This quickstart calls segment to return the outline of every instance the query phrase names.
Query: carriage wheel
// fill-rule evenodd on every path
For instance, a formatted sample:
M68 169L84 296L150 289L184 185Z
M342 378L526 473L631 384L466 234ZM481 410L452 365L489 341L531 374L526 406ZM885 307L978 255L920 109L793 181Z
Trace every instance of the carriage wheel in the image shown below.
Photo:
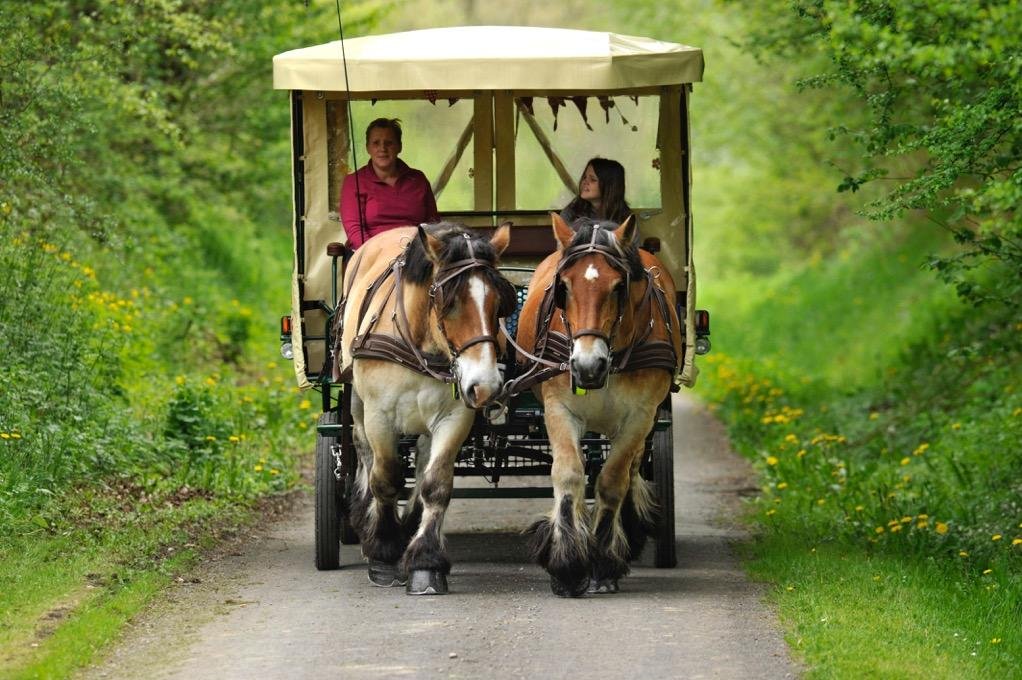
M654 432L652 442L651 476L655 491L659 512L653 536L655 543L654 565L658 568L674 568L677 564L675 533L673 430L673 424L664 429Z
M334 474L336 463L331 450L333 445L338 441L336 437L328 437L317 433L315 461L315 562L317 570L333 570L338 568L341 536L341 503L342 485L336 478ZM338 420L338 412L330 411L322 414L319 419L319 424L336 424Z

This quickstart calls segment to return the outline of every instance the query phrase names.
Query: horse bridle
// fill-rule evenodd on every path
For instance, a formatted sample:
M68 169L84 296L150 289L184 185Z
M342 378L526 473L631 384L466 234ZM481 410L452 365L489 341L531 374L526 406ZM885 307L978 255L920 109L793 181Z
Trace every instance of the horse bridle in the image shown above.
M627 262L615 248L596 243L601 227L595 223L589 243L575 245L565 250L556 268L552 282L555 306L560 309L560 318L571 343L582 337L596 337L604 340L609 350L613 352L612 341L622 321L629 297L630 279L630 268ZM617 316L608 334L597 328L584 328L576 332L573 331L566 315L567 297L566 287L561 278L562 272L584 255L601 254L614 269L618 270L625 278L617 288Z
M492 264L475 257L471 236L463 233L469 252L469 257L446 265L438 271L429 289L430 307L436 316L438 330L446 342L451 355L452 368L456 359L469 348L481 343L492 343L499 355L499 344L496 332L475 336L458 347L454 345L446 331L445 319L446 315L445 311L444 286L451 281L467 271L478 268L492 268ZM498 318L506 317L514 311L510 306L506 295L497 289L499 300L497 314Z

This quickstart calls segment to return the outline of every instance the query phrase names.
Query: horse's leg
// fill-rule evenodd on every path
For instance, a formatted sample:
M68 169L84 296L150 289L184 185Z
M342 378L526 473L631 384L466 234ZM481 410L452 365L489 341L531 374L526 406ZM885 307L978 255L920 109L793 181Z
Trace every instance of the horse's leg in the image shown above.
M402 518L402 523L406 536L410 539L415 535L421 522L423 507L421 496L421 486L426 467L430 457L431 437L428 433L417 437L415 465L416 469L415 478L415 484Z
M583 422L557 401L548 399L544 403L546 424L553 458L551 471L554 499L552 514L533 525L532 551L537 562L547 570L551 578L551 589L555 595L576 597L585 594L589 582L591 542L585 499L585 476L580 447L580 440L583 430Z
M432 432L425 465L417 477L418 498L421 503L421 514L417 529L411 539L402 562L408 577L406 593L412 595L446 594L448 590L447 576L451 566L442 532L442 523L452 495L454 464L457 455L471 425L473 417L470 412L464 412L443 420Z
M638 560L645 546L646 539L654 533L657 523L657 516L660 511L651 486L639 473L645 450L645 441L642 448L634 457L631 469L629 491L622 505L620 513L622 525L629 544L629 561Z
M358 447L362 456L364 450L372 450L371 460L366 456L358 477L351 511L353 524L360 537L363 553L369 562L369 578L373 584L386 587L404 583L397 565L407 543L398 517L397 506L398 495L404 484L404 469L397 452L398 434L390 421L370 406L365 409L362 428L356 428L357 436L364 437L368 446Z
M594 547L591 591L598 593L617 592L619 579L629 572L628 563L642 547L641 533L643 528L636 518L649 512L650 498L644 486L636 488L633 475L644 451L645 438L652 418L629 418L613 439L610 453L596 482L596 505L594 519Z

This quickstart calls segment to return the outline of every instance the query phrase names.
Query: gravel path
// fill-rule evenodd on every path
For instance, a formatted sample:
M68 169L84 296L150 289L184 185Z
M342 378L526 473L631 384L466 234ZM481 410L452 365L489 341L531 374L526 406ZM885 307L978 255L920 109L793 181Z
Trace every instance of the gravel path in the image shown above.
M453 567L449 596L411 598L401 589L371 588L355 546L342 546L342 570L318 573L313 565L311 501L304 501L294 512L244 542L239 549L187 576L168 602L141 617L105 662L83 674L87 678L211 678L218 680L265 678L662 678L784 678L797 676L773 613L761 602L763 587L749 582L737 563L731 547L745 537L732 521L742 495L755 491L747 463L730 451L721 426L691 398L680 396L675 399L676 504L679 566L669 570L651 568L649 554L622 583L622 593L570 600L551 595L545 572L528 561L521 531L548 507L548 500L454 500L446 524Z

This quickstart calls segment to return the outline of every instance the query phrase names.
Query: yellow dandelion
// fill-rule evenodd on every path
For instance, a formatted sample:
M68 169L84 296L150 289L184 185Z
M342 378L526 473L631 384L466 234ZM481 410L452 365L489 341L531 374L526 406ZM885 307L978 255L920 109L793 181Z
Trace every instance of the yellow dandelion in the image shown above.
M790 586L790 585L786 587L786 591L788 592L792 592L795 588L794 586Z
M816 500L816 502L818 506L822 506L822 505L826 504L826 499L822 498Z
M869 420L876 420L879 418L879 414L876 412L871 412L869 415Z
M186 305L190 305L193 303L193 299L189 296L185 296L182 300L182 304L188 306Z
M904 466L908 465L911 461L909 457L904 457L900 462L901 465Z
M1018 407L1013 410L1012 415L1012 416L1017 417L1021 415L1022 415L1022 407Z
M298 408L304 410L310 409L312 405L311 400L305 399L299 403Z
M806 450L804 449L800 449L796 454L797 458L803 458L806 454Z
M784 441L786 442L793 443L797 443L798 439L796 435L790 433L785 437Z
M216 437L212 435L209 435L205 437L205 440L210 442L215 441L216 441Z
M921 519L917 521L916 526L919 529L923 529L928 528L929 524L929 521L925 519Z
M235 435L230 435L232 436L229 436L228 440L233 443L237 443L241 441L239 437Z
M253 467L255 472L260 472L264 470L263 465L258 464Z
M786 489L788 486L787 482L781 482L777 484L777 489L780 490Z
M204 381L205 384L209 386L214 386L217 384L216 380L212 377L207 377Z
M961 423L957 422L951 424L951 426L950 426L952 430L960 430L961 428Z
M896 533L901 531L903 527L904 526L900 524L896 524L890 528L891 533Z
M308 425L305 421L299 421L297 425L300 429L307 429Z
M984 570L983 570L982 574L984 575L988 575L992 573L993 571L992 569L988 568Z
M0 439L10 439L11 435L10 434L6 432L2 432L1 434L0 432Z
M999 644L1002 642L1002 638L996 637L991 639L991 644Z
M858 505L853 509L857 512L861 512L864 510L864 506L862 505Z
M767 456L766 461L767 465L772 466L776 466L779 462L778 458L774 456Z
M1012 545L1015 546L1022 545L1022 538L1018 537L1017 537L1012 540Z
M969 556L968 552L964 550L960 550L958 553L958 556L964 558Z
M914 449L913 454L915 456L921 455L927 451L930 447L929 443L922 443Z
M1001 534L994 534L991 538L992 541L999 541L1003 538Z
M935 526L935 531L939 534L943 535L948 533L949 529L949 524L942 522L937 522Z
M924 519L928 519L929 517L929 515L924 513L922 513L918 515L918 519L922 520Z
M906 524L912 522L914 518L915 517L909 516L903 516L900 520L901 524Z
M272 475L279 475L280 473L280 471L279 470L275 468L271 468L270 473Z
M886 531L885 527L881 526L877 526L874 530L876 534L882 534Z
M776 510L774 509L768 509L765 514L768 516L772 516L772 515L776 514Z
M21 433L15 432L11 432L9 436L13 439L21 439L22 437Z

